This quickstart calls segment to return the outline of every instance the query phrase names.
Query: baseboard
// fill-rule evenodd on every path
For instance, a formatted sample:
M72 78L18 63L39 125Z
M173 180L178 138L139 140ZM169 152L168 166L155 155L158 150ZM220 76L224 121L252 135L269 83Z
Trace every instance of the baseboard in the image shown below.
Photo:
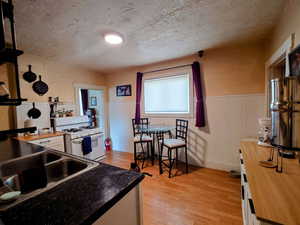
M203 167L214 169L226 171L234 170L238 171L240 170L240 166L237 164L232 164L217 162L210 161L206 161L206 163L205 161Z

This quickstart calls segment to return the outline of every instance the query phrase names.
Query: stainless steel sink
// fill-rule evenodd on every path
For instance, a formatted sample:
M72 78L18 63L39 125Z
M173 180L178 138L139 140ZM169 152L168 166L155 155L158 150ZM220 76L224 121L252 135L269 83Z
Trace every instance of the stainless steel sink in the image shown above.
M47 165L46 170L47 175L48 179L48 182L56 181L61 180L69 176L77 173L80 171L84 170L88 165L85 163L68 159L64 159L49 165Z
M91 169L99 165L100 163L53 150L46 150L43 152L37 153L1 163L0 164L0 175L5 186L6 186L13 191L21 191L21 195L15 202L4 204L0 202L0 211L2 211L25 200L48 190L74 177L86 172Z

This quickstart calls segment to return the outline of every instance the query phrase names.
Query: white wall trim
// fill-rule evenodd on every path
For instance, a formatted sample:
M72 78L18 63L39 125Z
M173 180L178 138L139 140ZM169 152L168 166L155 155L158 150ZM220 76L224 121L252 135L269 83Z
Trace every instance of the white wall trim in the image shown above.
M227 171L232 169L236 170L239 169L239 156L238 151L241 138L249 137L256 137L258 130L258 118L264 117L263 106L265 97L264 93L255 93L251 94L214 96L206 96L205 103L208 123L206 128L200 129L194 126L194 119L189 119L190 123L189 136L188 140L189 146L189 163L192 165L202 166ZM110 112L110 125L112 141L114 150L125 152L133 152L133 142L132 127L131 120L134 115L135 100L122 102L115 101L109 102ZM174 118L150 118L152 124L174 125L175 121Z
M265 64L265 94L266 92L265 101L265 115L267 116L269 113L268 107L270 104L269 99L269 95L270 89L269 91L270 71L270 67L285 58L286 60L286 68L285 75L288 76L289 74L289 64L288 55L292 49L293 49L294 45L295 34L294 33L290 35L283 43L272 55L267 61Z
M179 70L171 70L167 72L166 71L158 73L152 73L148 74L143 78L142 83L141 108L141 113L142 117L157 118L175 118L173 117L180 118L194 118L194 111L196 103L195 93L192 75L192 69L193 68L189 67L188 68L184 68L178 71ZM168 77L179 76L184 75L186 74L188 75L189 83L189 113L173 113L175 114L169 113L145 113L144 96L144 89L145 91L144 85L144 81L147 80L163 78Z
M236 171L240 171L240 167L236 164L225 164L221 162L207 161L206 161L204 165L205 168L215 169L225 171L235 170Z
M109 134L109 130L108 111L107 94L107 88L106 86L98 85L94 85L78 83L74 83L73 85L75 94L75 99L76 111L77 115L79 114L80 110L80 105L78 104L79 100L79 89L88 89L99 90L103 91L103 96L104 102L103 100L104 106L103 104L104 110L104 118L105 122L104 129L104 135L106 138Z
M267 61L266 63L265 63L267 67L275 63L283 57L286 57L286 53L287 54L292 50L294 42L294 35L296 34L291 34L283 43L272 55Z

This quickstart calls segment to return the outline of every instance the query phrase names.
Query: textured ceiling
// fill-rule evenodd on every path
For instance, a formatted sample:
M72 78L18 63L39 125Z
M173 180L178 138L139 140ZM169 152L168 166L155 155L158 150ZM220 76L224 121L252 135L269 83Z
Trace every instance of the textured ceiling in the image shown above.
M274 26L282 8L283 0L15 0L15 9L18 44L25 52L64 62L75 63L93 69L104 71L129 66L146 64L169 59L180 57L194 53L201 49L206 49L237 41L250 41L265 38ZM110 46L103 42L103 34L108 31L117 31L125 37L125 43L120 46Z

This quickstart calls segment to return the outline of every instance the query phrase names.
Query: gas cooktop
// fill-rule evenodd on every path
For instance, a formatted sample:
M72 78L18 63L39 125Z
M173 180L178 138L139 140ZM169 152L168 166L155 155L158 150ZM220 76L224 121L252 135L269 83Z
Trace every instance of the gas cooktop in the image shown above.
M82 129L76 128L73 128L69 129L65 129L61 130L64 132L74 133L82 131Z

